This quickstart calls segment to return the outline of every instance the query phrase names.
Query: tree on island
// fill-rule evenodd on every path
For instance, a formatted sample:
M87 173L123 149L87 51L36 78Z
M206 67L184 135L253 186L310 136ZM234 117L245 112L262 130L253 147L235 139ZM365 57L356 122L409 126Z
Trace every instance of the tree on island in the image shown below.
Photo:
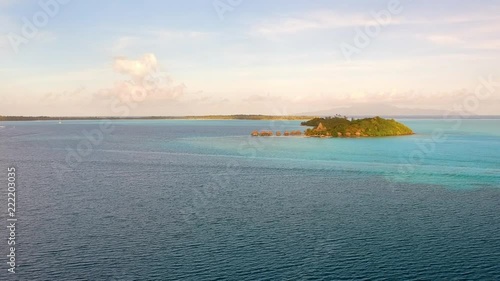
M341 137L371 137L390 136L409 135L414 134L412 130L403 124L398 122L393 119L385 119L377 116L372 118L357 119L351 118L351 121L345 116L337 115L333 117L319 118L314 118L308 121L300 123L301 125L315 127L314 129L309 128L305 132L305 136L315 136L320 137L324 136Z

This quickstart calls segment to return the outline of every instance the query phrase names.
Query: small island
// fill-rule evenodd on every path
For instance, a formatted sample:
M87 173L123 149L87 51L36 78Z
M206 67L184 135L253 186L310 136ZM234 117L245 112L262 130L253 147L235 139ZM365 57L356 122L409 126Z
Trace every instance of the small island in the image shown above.
M395 136L410 135L414 134L412 130L403 124L398 122L393 119L386 119L378 117L358 119L343 117L338 115L334 117L318 118L314 118L308 121L300 123L304 126L311 126L316 128L310 128L305 131L305 136L318 137L372 137Z
M269 130L261 131L260 132L256 130L251 133L251 136L259 137L280 136L300 136L304 135L306 137L343 137L347 138L356 137L372 137L395 136L411 135L414 134L412 130L403 124L398 122L393 119L386 119L379 117L357 119L351 118L350 120L344 116L337 115L333 117L315 118L301 123L302 126L310 126L315 128L309 128L302 134L301 130L290 131L286 131L282 134L279 130L275 133Z

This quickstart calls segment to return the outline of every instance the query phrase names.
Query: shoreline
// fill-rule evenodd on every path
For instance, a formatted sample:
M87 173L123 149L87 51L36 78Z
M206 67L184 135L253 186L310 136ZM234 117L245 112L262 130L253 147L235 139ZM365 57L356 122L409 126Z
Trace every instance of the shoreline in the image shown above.
M216 121L235 120L262 121L300 121L309 120L316 117L312 116L283 116L261 115L230 115L226 116L222 115L222 116L165 116L131 117L118 117L114 116L104 117L93 117L89 116L81 117L59 117L37 116L0 116L0 122L5 121L88 121L111 120L123 121L134 120L212 120Z
M286 116L264 115L215 115L193 116L146 116L128 117L106 116L88 116L76 117L66 116L62 117L42 116L0 116L0 122L19 121L88 121L111 120L121 121L134 120L195 120L206 121L212 120L216 121L237 120L260 121L306 121L315 118L322 118L317 116L294 115ZM457 120L461 119L474 120L500 120L500 115L463 116L462 118L443 118L443 116L408 116L404 115L400 116L388 116L384 117L382 114L382 118L390 118L402 120Z

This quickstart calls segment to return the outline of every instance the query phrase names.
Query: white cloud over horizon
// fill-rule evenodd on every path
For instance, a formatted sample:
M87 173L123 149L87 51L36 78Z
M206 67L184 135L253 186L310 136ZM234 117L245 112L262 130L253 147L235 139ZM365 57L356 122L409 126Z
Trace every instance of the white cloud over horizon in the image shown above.
M95 9L94 5L83 2L71 2L39 32L34 42L14 56L8 42L0 41L0 115L111 115L108 99L115 98L124 102L137 85L148 79L158 79L158 84L151 89L147 99L130 114L138 115L174 115L256 113L269 114L282 107L291 114L354 104L385 103L399 106L444 109L473 92L479 78L500 72L500 6L493 3L454 5L452 1L420 2L401 1L404 10L399 14L350 61L345 59L339 48L342 42L352 43L358 31L375 22L372 14L387 8L388 0L359 3L341 2L322 5L297 1L288 6L280 0L272 3L256 1L235 8L234 15L221 22L211 6L188 7L178 3L160 7L161 1L147 8L135 3L101 4L99 12L82 19L80 9ZM19 29L20 18L32 16L33 11L39 9L36 2L17 3L3 0L10 13L0 12L0 23L6 23L0 30L3 34L12 28ZM480 114L500 113L497 93L480 108Z

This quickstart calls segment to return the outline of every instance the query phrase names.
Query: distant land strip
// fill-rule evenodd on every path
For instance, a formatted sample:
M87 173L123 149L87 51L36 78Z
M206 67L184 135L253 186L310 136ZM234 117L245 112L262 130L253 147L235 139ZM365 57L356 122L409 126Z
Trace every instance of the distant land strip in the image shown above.
M289 115L285 116L273 115L250 115L241 114L237 115L214 115L192 116L131 116L127 117L107 116L60 116L62 117L50 116L0 116L0 121L35 121L68 120L184 120L263 120L298 120L302 121L320 117L327 117L327 115L310 116L304 115ZM441 115L379 115L382 117L387 118L410 119L452 119L456 118L467 119L500 119L500 115L486 115L454 116L450 116L446 118ZM370 117L365 115L354 115L349 117L359 118Z
M0 121L29 121L72 120L180 120L184 119L195 120L308 120L317 116L288 116L266 115L206 115L204 116L139 116L121 117L111 116L107 117L103 116L74 117L68 117L60 116L62 117L42 116L0 116Z

